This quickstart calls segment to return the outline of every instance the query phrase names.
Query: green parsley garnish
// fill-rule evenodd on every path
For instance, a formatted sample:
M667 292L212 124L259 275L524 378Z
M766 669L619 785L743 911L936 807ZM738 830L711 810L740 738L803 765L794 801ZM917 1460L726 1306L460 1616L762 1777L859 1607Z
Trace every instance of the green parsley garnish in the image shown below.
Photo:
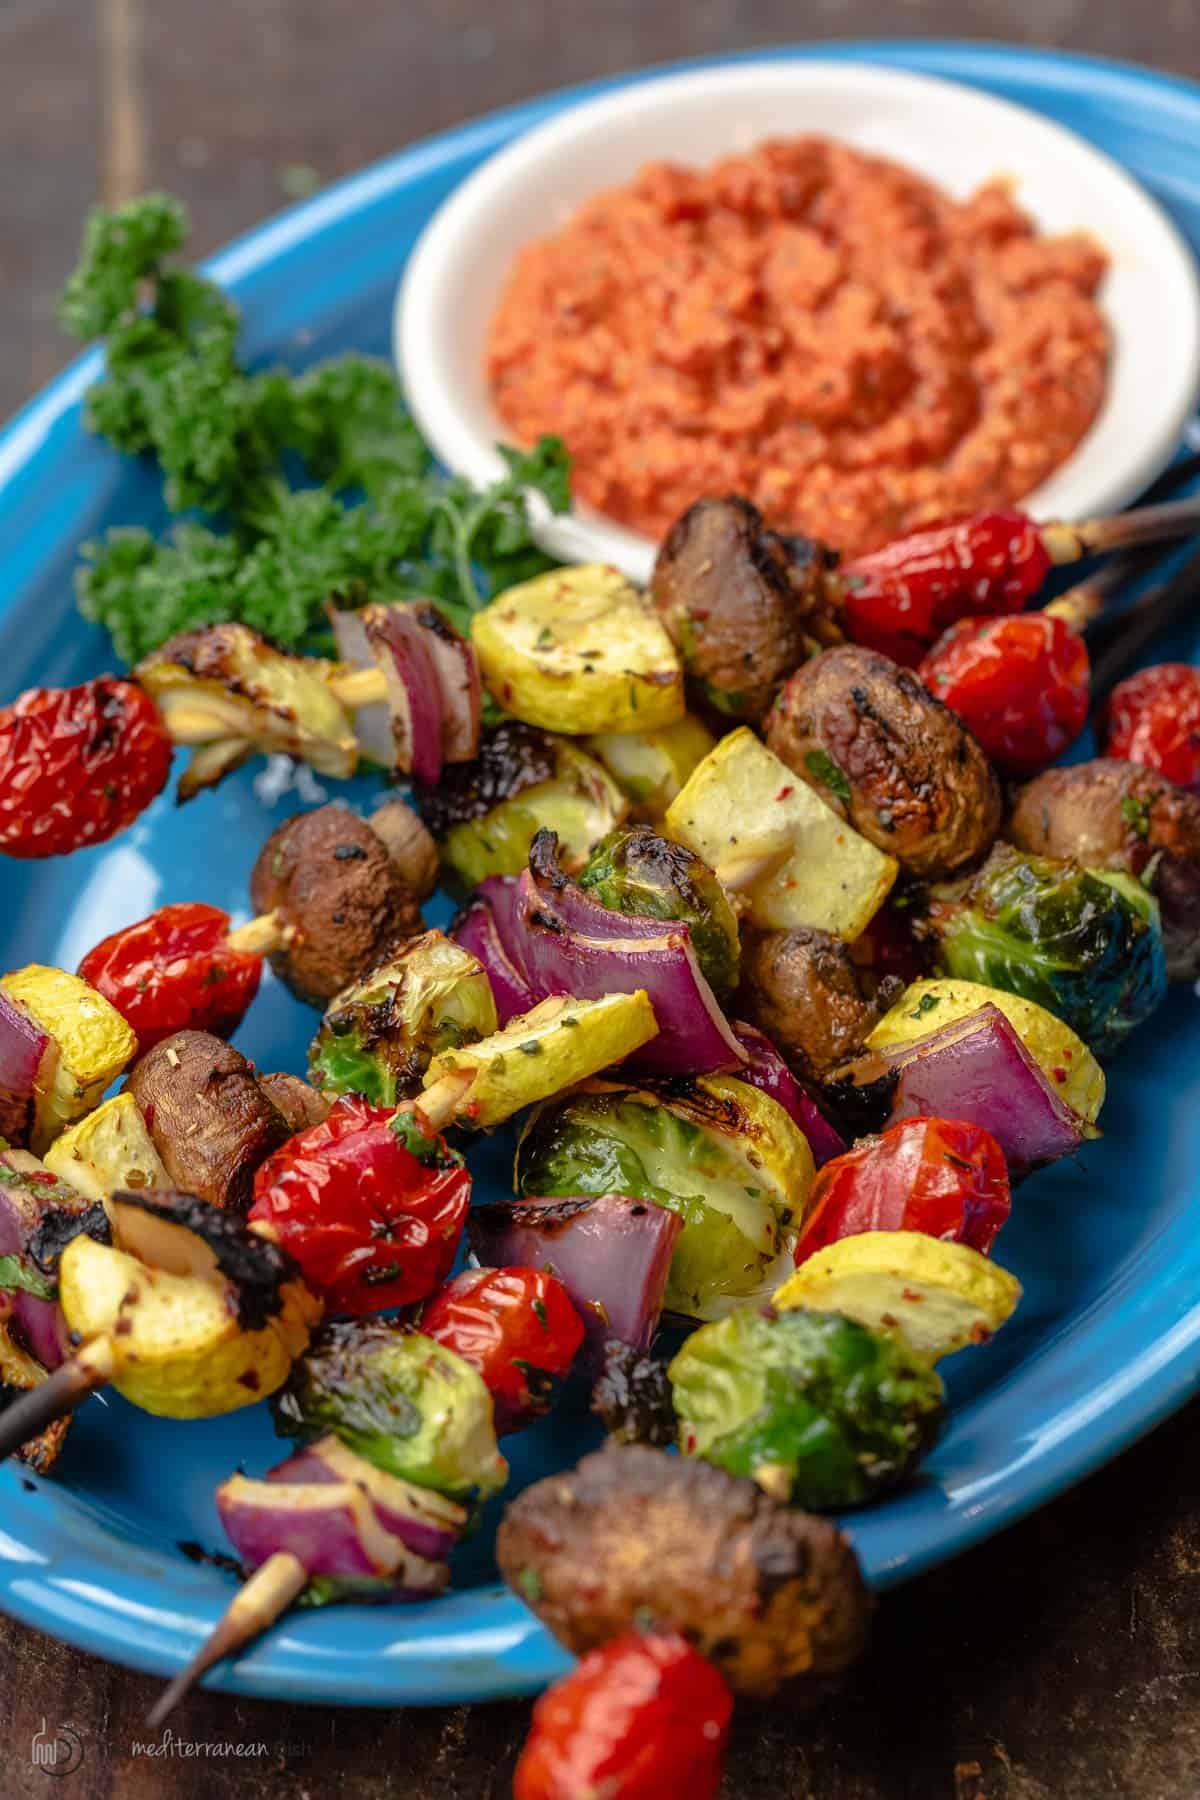
M849 803L851 792L849 781L836 761L824 749L818 748L806 753L805 763L810 774L845 803Z
M929 993L922 996L915 1009L906 1016L917 1021L940 1006L942 997Z
M54 1300L57 1296L57 1290L54 1284L41 1275L39 1271L19 1255L0 1256L0 1291L22 1291L40 1300Z
M1131 794L1126 794L1120 801L1120 811L1123 819L1136 835L1144 840L1148 838L1150 830L1150 818L1152 802L1150 797L1138 798Z
M76 581L80 610L107 629L119 654L133 664L178 631L238 619L290 651L328 650L331 642L323 611L331 595L350 605L382 596L429 595L461 631L494 593L552 567L531 538L525 494L535 488L556 512L569 506L568 461L560 441L546 437L529 453L502 448L506 473L483 492L437 474L386 362L346 355L296 374L275 367L251 375L238 360L238 310L215 284L174 262L189 230L184 207L164 194L147 194L115 209L96 208L87 221L80 262L61 295L59 316L66 329L81 340L103 340L107 374L86 394L85 423L120 450L157 461L171 512L199 512L207 522L180 521L162 541L140 528L118 529L87 545Z

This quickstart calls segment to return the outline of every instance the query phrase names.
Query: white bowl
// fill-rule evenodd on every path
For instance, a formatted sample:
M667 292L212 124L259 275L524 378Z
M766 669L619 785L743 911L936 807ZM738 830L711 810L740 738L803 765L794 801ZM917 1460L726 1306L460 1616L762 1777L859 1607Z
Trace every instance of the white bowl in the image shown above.
M1071 132L1019 106L955 83L857 63L807 61L740 63L631 84L567 109L492 157L444 203L418 242L397 296L393 345L410 404L427 441L446 466L482 485L503 471L494 444L507 435L486 390L483 361L487 326L503 279L520 245L555 228L596 189L624 182L647 160L670 159L701 165L772 135L817 132L901 161L961 198L999 174L1011 182L1016 199L1046 233L1087 230L1100 240L1112 260L1100 297L1112 330L1113 351L1107 399L1077 451L1022 504L1043 517L1084 518L1125 505L1161 470L1176 446L1200 386L1200 286L1192 253L1162 210L1119 166ZM583 507L559 519L538 508L537 536L550 553L568 561L603 560L642 582L648 577L655 549L651 541Z

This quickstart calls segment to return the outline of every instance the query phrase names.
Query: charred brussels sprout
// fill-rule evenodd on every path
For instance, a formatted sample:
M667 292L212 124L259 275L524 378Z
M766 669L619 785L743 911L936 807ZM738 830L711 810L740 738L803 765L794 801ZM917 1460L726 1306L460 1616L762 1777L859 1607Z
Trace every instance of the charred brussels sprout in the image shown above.
M629 806L619 787L598 762L562 739L514 720L505 720L484 735L475 761L448 766L436 788L414 784L414 798L424 821L436 840L447 877L461 891L470 891L490 875L518 875L526 864L531 843L539 828L551 828L558 836L565 866L574 871L582 865L592 845L624 819Z
M935 937L942 970L951 976L994 986L1038 1003L1071 1027L1098 1056L1112 1055L1128 1032L1147 1018L1166 997L1167 977L1157 904L1139 881L1125 874L1086 869L1075 863L1029 855L1000 844L973 878L933 889L923 929Z
M739 972L739 934L737 920L727 896L712 870L692 851L661 836L646 825L616 829L595 846L579 876L579 884L610 911L684 923L690 927L692 943L706 979L718 995L729 993L737 984Z
M813 1178L813 1161L805 1138L778 1104L744 1082L723 1076L641 1089L605 1087L544 1106L530 1119L517 1152L516 1182L521 1195L545 1197L619 1193L650 1201L676 1212L684 1222L672 1259L665 1299L666 1309L694 1318L717 1318L739 1300L769 1291L791 1266L787 1257Z
M294 1368L287 1386L272 1402L277 1431L305 1442L331 1432L379 1469L461 1501L483 1499L504 1485L508 1467L497 1449L491 1397L478 1372L454 1352L395 1320L373 1318L329 1324Z
M399 953L334 998L308 1054L313 1084L326 1091L359 1093L376 1104L389 1106L420 1091L422 1076L435 1055L490 1035L499 1027L488 977L474 957L436 930L405 943Z
M801 1310L778 1313L771 1307L744 1307L693 1334L669 1366L682 1449L734 1473L752 1477L776 1500L815 1509L834 1509L863 1503L906 1477L939 1434L945 1394L939 1376L920 1358L892 1336L872 1331L841 1314Z

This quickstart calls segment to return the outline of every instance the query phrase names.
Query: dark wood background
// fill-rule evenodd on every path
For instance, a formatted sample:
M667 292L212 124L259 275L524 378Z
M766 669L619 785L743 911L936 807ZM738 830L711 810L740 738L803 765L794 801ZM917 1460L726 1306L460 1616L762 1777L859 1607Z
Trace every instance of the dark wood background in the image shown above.
M1200 76L1200 3L1178 0L782 0L220 0L0 0L0 416L14 408L66 358L51 302L72 258L84 207L156 184L181 193L194 213L196 249L204 252L307 189L417 137L547 87L678 55L806 38L889 34L991 37L1088 49ZM806 1720L779 1704L740 1717L722 1800L1197 1800L1200 1783L1200 1406L1193 1406L1108 1470L987 1546L890 1596L880 1608L874 1652L840 1700ZM524 1703L396 1713L276 1706L198 1694L173 1722L197 1753L149 1762L131 1754L156 1684L0 1620L0 1796L147 1796L396 1796L408 1800L503 1800L529 1713ZM85 1751L79 1771L57 1781L31 1765L31 1743L42 1722L74 1724ZM206 1742L266 1742L269 1756L235 1761L202 1756Z

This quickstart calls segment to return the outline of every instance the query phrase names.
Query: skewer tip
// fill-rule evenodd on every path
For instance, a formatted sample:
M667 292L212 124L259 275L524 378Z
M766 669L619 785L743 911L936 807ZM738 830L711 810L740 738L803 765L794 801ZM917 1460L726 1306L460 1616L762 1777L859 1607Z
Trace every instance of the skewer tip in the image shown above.
M204 1644L171 1681L146 1716L147 1729L158 1730L182 1700L210 1668L268 1629L292 1604L308 1582L308 1572L297 1557L280 1551L263 1563L236 1596Z

